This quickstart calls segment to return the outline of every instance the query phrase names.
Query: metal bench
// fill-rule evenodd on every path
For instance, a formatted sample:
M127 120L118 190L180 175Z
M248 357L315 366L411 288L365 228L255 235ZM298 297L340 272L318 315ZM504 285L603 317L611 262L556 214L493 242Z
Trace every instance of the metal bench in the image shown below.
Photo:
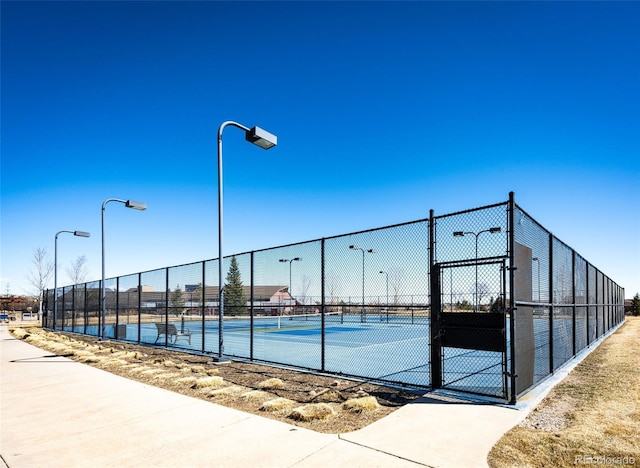
M153 344L157 343L161 336L165 335L169 343L175 344L178 338L183 338L187 339L189 344L191 344L191 334L188 328L186 328L182 331L178 331L175 325L171 324L159 323L155 323L157 330L157 336L156 340Z

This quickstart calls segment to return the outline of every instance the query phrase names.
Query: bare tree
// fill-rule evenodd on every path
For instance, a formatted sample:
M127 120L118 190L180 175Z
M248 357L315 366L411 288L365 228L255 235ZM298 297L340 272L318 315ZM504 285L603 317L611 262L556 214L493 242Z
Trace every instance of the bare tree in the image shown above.
M405 278L405 273L403 269L397 268L392 268L389 272L389 285L392 291L393 299L393 304L398 305L400 297L400 291Z
M330 271L325 277L325 292L326 296L328 296L330 304L335 304L341 291L340 283L340 279L335 271Z
M298 300L303 306L306 302L307 297L311 282L311 278L307 275L306 274L302 276L300 289L301 293L298 296Z
M42 313L42 295L53 274L54 265L52 261L48 259L47 253L45 248L39 247L33 252L32 260L31 261L33 266L29 272L27 279L32 287L32 294L37 297L40 315Z
M475 284L475 291L474 291L477 296L477 300L478 308L480 307L484 299L490 295L491 291L490 287L485 283L481 282L479 282Z
M66 270L68 276L74 285L84 283L89 272L87 265L87 260L85 256L81 254L76 260L72 262L70 267Z

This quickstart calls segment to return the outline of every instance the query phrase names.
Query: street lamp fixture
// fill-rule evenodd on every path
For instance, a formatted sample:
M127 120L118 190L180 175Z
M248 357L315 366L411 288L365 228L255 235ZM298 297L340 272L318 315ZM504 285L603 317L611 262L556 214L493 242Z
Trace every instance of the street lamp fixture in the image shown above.
M364 249L359 247L355 245L350 245L348 249L355 250L360 250L362 253L362 298L361 321L362 323L366 322L365 297L365 253L375 253L375 249Z
M293 299L293 298L291 290L292 281L291 280L291 273L292 269L291 268L292 262L296 261L300 261L303 259L299 257L295 257L297 258L289 259L279 259L279 262L285 263L288 262L289 264L289 290L290 300L292 303Z
M466 235L471 235L475 236L475 293L474 308L474 312L478 312L479 307L478 298L478 239L481 234L484 233L496 234L501 232L501 227L491 227L491 228L477 232L456 231L452 233L454 237L463 237Z
M277 145L277 136L266 131L259 127L250 128L233 121L225 121L218 127L218 144L217 148L218 164L218 269L219 291L219 351L218 362L229 362L224 357L224 342L223 338L224 318L224 300L223 277L223 163L222 138L224 129L228 126L233 126L244 131L246 140L266 150L271 148Z
M132 200L125 200L114 198L110 198L103 201L101 214L102 218L101 229L101 234L102 238L101 245L102 250L101 257L102 269L101 292L101 325L100 338L105 341L106 319L106 299L105 276L105 215L106 205L110 202L117 202L125 204L125 207L140 211L144 211L147 207L146 203Z
M64 230L56 233L54 243L54 300L53 323L53 330L55 331L57 316L57 278L57 244L58 236L62 233L70 233L74 235L74 236L88 238L90 237L90 233L82 231L70 231Z
M264 149L269 149L277 145L277 136L270 133L259 127L254 127L248 130L245 130L245 139L250 142Z

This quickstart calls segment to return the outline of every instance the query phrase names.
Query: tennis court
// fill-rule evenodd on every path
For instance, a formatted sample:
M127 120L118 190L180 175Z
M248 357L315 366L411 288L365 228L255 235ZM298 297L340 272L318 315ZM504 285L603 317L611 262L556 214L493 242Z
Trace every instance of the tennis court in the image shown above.
M224 328L219 330L220 303L219 258L113 278L48 290L45 295L45 327L109 338L220 357L248 360L401 385L451 389L498 397L511 403L624 321L623 289L522 210L511 193L507 202L436 216L432 210L428 219L239 254L221 259L229 281L224 287ZM171 330L169 338L160 331Z

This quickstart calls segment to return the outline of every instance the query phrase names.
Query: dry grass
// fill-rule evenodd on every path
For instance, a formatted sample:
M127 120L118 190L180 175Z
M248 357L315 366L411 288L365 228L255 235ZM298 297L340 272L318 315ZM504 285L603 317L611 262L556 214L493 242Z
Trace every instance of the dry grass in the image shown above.
M344 410L356 413L360 413L370 411L374 411L380 408L380 406L375 397L371 396L366 397L358 398L351 399L346 401L342 406Z
M340 403L345 401L346 399L342 394L342 393L332 388L328 389L324 389L316 393L312 397L313 402L335 403Z
M640 317L627 317L627 323L597 348L560 383L549 394L524 422L505 434L493 448L488 457L490 467L544 467L548 466L567 467L583 464L628 465L640 464L640 373L638 367L640 352Z
M184 377L180 378L177 378L175 382L180 385L191 386L195 385L197 378L195 377Z
M108 367L113 367L124 366L128 364L128 362L122 359L116 359L118 358L114 359L110 359L105 362L104 365Z
M277 412L288 411L295 406L298 402L285 398L279 397L265 402L260 406L259 410L267 412Z
M247 389L243 387L234 385L233 386L225 387L217 389L209 389L206 393L207 396L211 398L220 398L222 399L226 397L234 397L247 391Z
M153 379L155 381L170 381L175 379L181 374L177 374L173 372L164 372L153 375Z
M164 372L164 370L156 368L147 368L141 367L142 370L139 373L146 376L153 376ZM135 368L131 370L133 371Z
M325 419L335 415L335 411L328 404L322 403L315 403L302 406L296 408L289 414L289 418L299 421L308 421Z
M242 394L242 398L246 400L261 401L267 400L270 398L270 394L266 392L259 390L252 390Z
M224 378L217 376L210 376L208 377L200 378L195 381L194 388L198 389L215 387L216 388L225 385Z
M21 328L16 328L18 329L13 330L13 335L19 339L25 340L28 336L29 338L30 333L27 331Z
M285 384L284 383L281 379L277 378L271 378L266 380L259 383L258 386L261 389L269 390L270 389L281 389L285 388Z

